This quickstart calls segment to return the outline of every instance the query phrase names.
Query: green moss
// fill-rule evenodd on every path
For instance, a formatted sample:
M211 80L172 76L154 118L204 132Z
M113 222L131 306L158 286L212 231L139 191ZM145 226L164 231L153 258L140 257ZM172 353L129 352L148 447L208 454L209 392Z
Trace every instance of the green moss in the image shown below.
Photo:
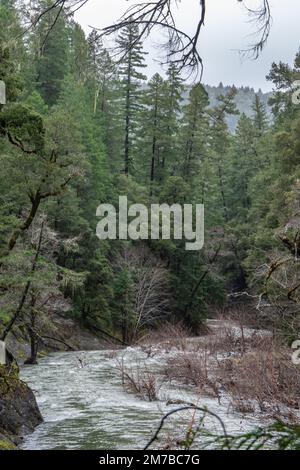
M17 447L12 443L6 440L0 440L0 451L3 450L17 450Z
M20 381L18 372L18 368L14 366L9 370L8 370L6 366L0 365L0 392L3 397L7 397L12 394L13 394L17 389L20 393L24 387L24 384Z

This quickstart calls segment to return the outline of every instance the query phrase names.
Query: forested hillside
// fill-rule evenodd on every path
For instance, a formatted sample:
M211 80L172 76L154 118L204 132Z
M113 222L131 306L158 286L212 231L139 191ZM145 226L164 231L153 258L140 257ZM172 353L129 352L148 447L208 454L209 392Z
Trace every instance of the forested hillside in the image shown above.
M196 2L200 19L194 37L178 29L171 13L178 2L157 1L134 5L120 20L104 30L91 29L87 35L73 15L87 4L86 0L0 0L0 449L48 449L179 449L299 449L300 380L299 375L299 318L300 291L299 262L300 239L300 52L295 44L295 64L274 63L266 79L274 92L266 94L248 87L209 86L183 77L185 72L200 74L204 65L197 48L205 20L207 1ZM151 213L154 204L169 209L170 234L163 238L164 220L157 217L157 231L136 224L129 240L119 204L121 196ZM167 60L160 74L149 77L149 57L143 42L156 23L169 34L167 44L161 44ZM256 58L266 45L271 28L271 12L268 0L263 1L259 10L246 10L259 29L258 43L251 48ZM189 250L199 218L190 207L205 207L205 239L203 249ZM119 227L116 237L99 237L100 218L112 208ZM176 237L179 223L174 207L184 208L184 237ZM167 430L163 430L166 419L182 412Z
M300 57L298 53L293 69L282 63L273 65L268 78L274 84L274 93L271 98L272 120L263 95L253 95L251 109L242 103L245 113L240 114L236 105L237 90L233 88L221 90L209 88L211 101L205 89L199 82L190 87L188 99L184 99L185 85L175 65L170 64L165 78L157 74L147 81L144 46L137 39L137 26L128 24L116 39L116 44L130 51L118 64L104 47L96 30L87 36L72 17L52 9L31 29L25 30L27 12L19 1L2 0L0 12L0 79L6 83L7 103L0 105L1 213L1 339L18 329L31 339L33 356L45 322L51 321L51 312L59 310L88 326L110 334L127 344L137 341L146 330L157 326L168 320L180 320L195 333L199 332L211 310L226 303L228 294L246 292L257 302L259 312L265 317L264 304L272 305L272 314L276 321L284 315L285 327L293 337L297 329L299 301L298 253L299 243L300 113L298 105L292 103L292 84L300 75ZM96 209L100 203L118 204L119 195L127 195L130 203L205 203L205 248L199 252L187 252L183 241L100 241L96 236ZM36 0L32 3L36 16L47 7L49 0ZM234 135L227 124L232 117L239 120ZM239 102L253 91L245 90L239 93Z
M237 88L234 101L239 112L237 115L229 115L225 118L229 128L233 133L235 131L239 120L240 114L244 113L247 116L253 118L255 114L253 107L253 103L255 102L255 97L257 96L265 108L267 118L270 124L272 121L272 108L269 103L269 100L273 97L272 93L264 93L259 89L256 94L254 89L246 86L244 87ZM212 108L216 106L218 102L218 97L221 95L225 95L229 93L232 87L228 86L224 86L221 82L217 87L215 86L204 85L206 91L207 91L209 99L209 107ZM190 87L186 86L186 90L183 96L184 102L189 100L188 99Z

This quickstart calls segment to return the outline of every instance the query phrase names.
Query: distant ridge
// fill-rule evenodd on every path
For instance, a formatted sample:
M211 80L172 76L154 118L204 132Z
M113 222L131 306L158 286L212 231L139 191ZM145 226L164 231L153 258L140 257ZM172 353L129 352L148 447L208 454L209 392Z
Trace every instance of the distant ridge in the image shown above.
M267 104L272 95L272 92L267 93L263 93L261 89L256 92L254 89L247 86L243 87L236 87L237 93L235 100L237 107L241 114L244 113L248 116L251 117L253 114L252 108L256 94L260 97L261 101L266 105L266 109L269 115L271 121L271 107ZM220 95L226 95L233 88L230 86L224 86L221 82L218 87L207 85L203 85L208 93L210 102L210 107L214 107L218 104L217 97ZM228 116L227 121L229 127L232 133L234 132L240 117L239 115L235 116ZM188 95L191 87L187 86L183 96L184 101L188 102Z

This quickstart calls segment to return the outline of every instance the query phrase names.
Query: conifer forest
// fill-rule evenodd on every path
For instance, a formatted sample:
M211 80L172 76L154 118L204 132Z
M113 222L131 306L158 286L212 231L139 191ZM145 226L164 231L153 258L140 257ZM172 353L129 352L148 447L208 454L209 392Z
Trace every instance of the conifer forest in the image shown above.
M151 450L193 455L204 450L300 450L300 51L285 29L281 30L282 41L293 56L279 56L275 48L279 4L284 3L290 18L300 18L300 5L292 0L228 0L227 30L239 27L251 32L250 47L241 42L229 53L243 56L231 84L219 73L209 84L205 77L213 77L214 50L223 44L210 45L205 35L217 19L219 2L204 0L129 0L0 0L0 463L5 450L98 450L101 464L134 466L129 457L114 457L114 451L144 451L151 460ZM238 79L239 68L251 63L265 88ZM266 76L261 70L270 55L274 57ZM245 23L234 24L235 14L240 14ZM105 21L108 10L114 21Z

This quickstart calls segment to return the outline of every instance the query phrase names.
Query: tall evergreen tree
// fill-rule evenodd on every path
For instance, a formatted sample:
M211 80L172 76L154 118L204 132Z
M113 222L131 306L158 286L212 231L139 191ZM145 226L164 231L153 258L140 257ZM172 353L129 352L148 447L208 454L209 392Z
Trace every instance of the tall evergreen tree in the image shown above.
M268 118L267 114L266 107L262 102L258 94L256 94L252 108L252 109L254 113L254 120L255 126L257 130L258 137L262 136L265 131L267 130L268 126Z
M119 48L126 53L120 65L119 73L121 80L121 87L123 107L122 112L122 116L124 120L124 142L123 146L124 164L123 170L125 175L128 176L133 165L134 144L137 125L137 115L141 106L141 95L142 97L141 83L147 78L139 70L146 67L144 60L146 54L143 50L142 42L138 40L138 27L130 22L122 31L117 41Z
M227 115L239 114L234 101L237 92L235 88L232 88L227 95L220 95L218 98L218 104L210 113L212 121L212 125L211 129L212 133L212 137L211 146L213 158L213 164L215 168L219 187L220 202L223 212L223 219L226 224L229 220L229 210L226 193L225 169L227 153L230 145L230 135L226 119Z
M69 31L67 27L67 19L62 11L58 16L60 6L51 9L47 14L43 15L41 20L35 29L32 36L35 59L38 88L43 98L47 104L51 105L55 104L58 98L61 87L62 81L68 70L69 65L68 61L69 57ZM52 4L51 0L36 0L35 9L37 14L46 11Z
M115 79L116 67L112 60L108 51L104 47L102 41L97 32L98 31L93 30L88 37L90 70L90 78L92 82L93 90L93 111L95 115L99 106L102 115L106 113L112 93L113 83Z
M180 157L178 153L179 145L178 138L180 126L180 118L184 88L183 82L178 69L175 64L170 64L167 72L165 105L166 109L166 115L167 125L165 143L163 151L161 165L162 169L161 174L162 179L172 172L176 160Z
M85 34L83 30L80 25L71 20L69 29L70 39L70 50L68 51L69 61L69 73L74 76L75 79L81 83L87 82L88 74L89 56L88 43L86 39Z
M191 89L189 97L189 103L183 108L183 115L181 123L181 140L182 158L180 172L183 177L192 185L192 178L196 175L199 170L199 166L206 156L207 150L209 124L207 114L207 108L209 104L209 101L207 93L202 85L198 84Z
M142 161L140 163L142 167L142 173L146 175L146 180L150 187L150 194L152 195L154 187L154 182L158 180L161 169L163 155L167 131L166 108L166 89L165 82L159 74L155 74L149 82L147 89L145 92L143 102L145 106L140 115L141 121L141 126L139 132L140 137L139 142L139 152L142 157Z

